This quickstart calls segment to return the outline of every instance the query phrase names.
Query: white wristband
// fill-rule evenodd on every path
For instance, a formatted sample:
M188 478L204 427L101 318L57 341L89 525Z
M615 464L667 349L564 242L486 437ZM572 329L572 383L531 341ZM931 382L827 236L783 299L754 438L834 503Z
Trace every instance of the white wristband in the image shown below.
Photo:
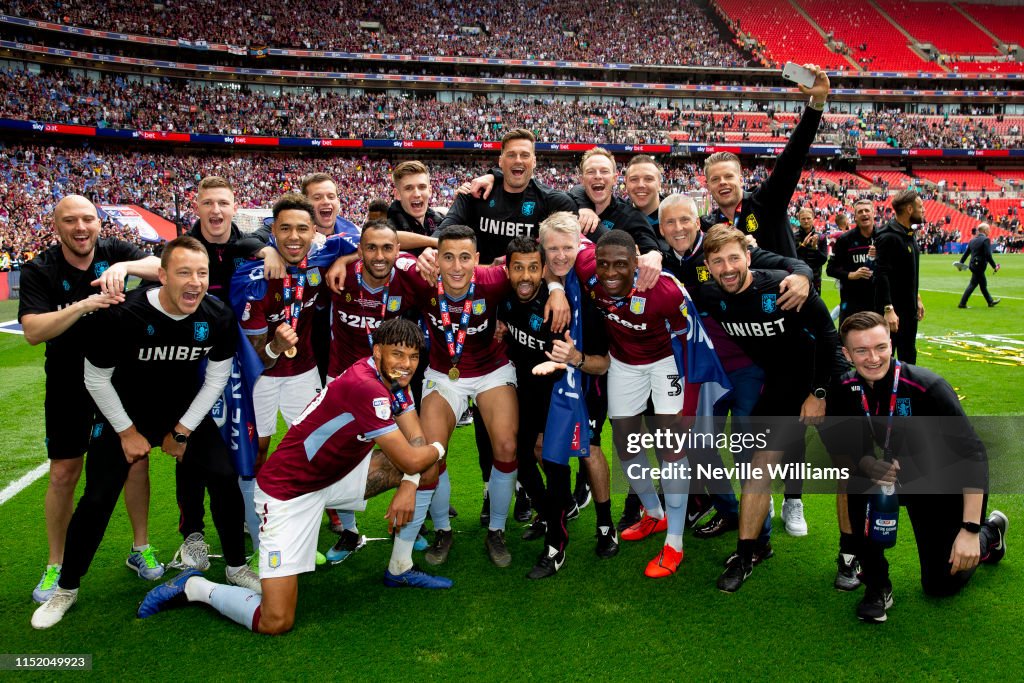
M278 359L281 354L273 351L270 343L267 343L265 350L266 354L272 359Z
M555 291L565 291L564 287L561 283L557 282L548 282L547 285L548 292L551 293Z
M443 445L439 442L434 441L431 445L437 450L438 454L437 462L441 461L445 456L445 449Z
M405 474L402 478L402 482L407 481L411 482L418 487L421 478L421 474L417 473L418 474Z

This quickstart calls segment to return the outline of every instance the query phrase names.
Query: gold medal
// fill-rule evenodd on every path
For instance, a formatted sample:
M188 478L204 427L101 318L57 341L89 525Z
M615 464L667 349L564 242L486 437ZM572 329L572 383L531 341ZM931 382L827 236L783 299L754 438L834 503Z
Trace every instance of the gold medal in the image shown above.
M460 372L458 368L453 366L448 372L448 376L451 381L457 381L460 376Z
M297 354L297 348L293 346L285 351L284 354L288 359L294 358Z

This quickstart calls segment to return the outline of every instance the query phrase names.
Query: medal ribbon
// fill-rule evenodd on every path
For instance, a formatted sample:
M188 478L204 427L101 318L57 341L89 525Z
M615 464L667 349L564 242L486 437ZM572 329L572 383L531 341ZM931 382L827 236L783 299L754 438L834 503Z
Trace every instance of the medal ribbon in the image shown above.
M297 330L298 322L302 307L306 277L307 259L305 256L299 264L295 287L292 286L292 273L287 270L283 280L283 298L286 305L285 314L287 323Z
M634 271L633 285L629 293L622 298L613 300L608 304L604 310L605 313L611 313L627 303L632 297L635 294L639 271ZM592 279L596 280L596 275Z
M390 386L389 393L391 401L391 407L393 416L399 415L407 410L413 403L412 397L399 387L398 382L391 380L385 381L374 363L374 368L378 378L385 387Z
M390 276L383 288L380 318L380 322L383 322L386 314L389 297L389 291L390 285L395 276L395 271L392 269ZM355 268L355 272L357 283L359 288L369 293L369 289L365 285L362 276L362 261L357 261ZM373 330L368 323L364 323L371 351L374 343L373 338Z
M438 299L442 324L445 334L446 343L453 367L457 366L463 352L472 306L473 296L475 291L476 275L474 271L464 303L457 334L453 332L447 297L444 291L441 275L438 276L437 285Z

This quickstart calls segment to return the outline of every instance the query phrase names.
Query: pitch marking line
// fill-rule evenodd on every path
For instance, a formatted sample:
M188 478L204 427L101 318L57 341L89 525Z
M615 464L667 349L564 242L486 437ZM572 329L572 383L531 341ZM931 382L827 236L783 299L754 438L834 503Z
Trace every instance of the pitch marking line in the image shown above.
M49 461L42 463L32 470L8 485L0 492L0 505L2 505L46 474L49 469Z

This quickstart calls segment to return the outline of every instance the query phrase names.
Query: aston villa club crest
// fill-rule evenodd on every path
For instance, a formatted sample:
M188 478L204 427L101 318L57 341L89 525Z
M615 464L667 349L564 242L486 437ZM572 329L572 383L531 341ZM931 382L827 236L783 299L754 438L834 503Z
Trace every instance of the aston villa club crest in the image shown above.
M629 309L631 313L639 315L644 313L646 302L646 297L633 296L631 299Z
M536 332L540 330L543 324L543 320L540 316L532 313L529 320L529 324L532 330Z
M705 283L710 281L711 277L709 271L707 267L703 265L696 267L697 280L701 283Z
M279 551L273 551L268 554L268 563L271 569L276 569L280 567L282 563L281 552Z
M94 271L97 278L101 276L105 271L109 269L109 263L106 261L99 261L94 264Z
M347 302L351 302L352 300L352 296L350 293L346 293L345 297L345 301Z
M777 294L771 293L773 294L762 294L762 311L769 314L775 312L777 305Z
M196 322L194 325L194 337L196 341L202 342L207 340L209 336L209 323L205 322Z
M485 313L486 309L486 302L483 298L478 300L474 300L472 304L472 313L475 315L481 315Z
M155 334L155 329L153 325L148 325L146 329L146 332L147 336L154 336Z
M236 270L240 267L245 263L245 259L240 257L236 257L233 261L235 270Z
M606 230L610 230L614 229L614 222L609 220L602 220L600 224L601 227Z
M756 232L759 226L756 217L752 213L746 217L745 222L746 231L749 233L753 233Z
M536 206L536 202L531 201L527 201L522 203L522 207L521 211L523 216L531 216L534 214Z
M901 416L912 416L911 399L909 398L898 398L896 402L896 415Z
M320 285L322 281L322 277L319 268L312 268L307 270L307 281L311 287L316 287Z
M283 299L280 293L275 293L274 297L275 301L279 302ZM349 295L347 295L347 300L350 300Z
M402 296L392 296L394 297L389 297L387 305L387 311L392 313L396 312L400 310L401 306Z

